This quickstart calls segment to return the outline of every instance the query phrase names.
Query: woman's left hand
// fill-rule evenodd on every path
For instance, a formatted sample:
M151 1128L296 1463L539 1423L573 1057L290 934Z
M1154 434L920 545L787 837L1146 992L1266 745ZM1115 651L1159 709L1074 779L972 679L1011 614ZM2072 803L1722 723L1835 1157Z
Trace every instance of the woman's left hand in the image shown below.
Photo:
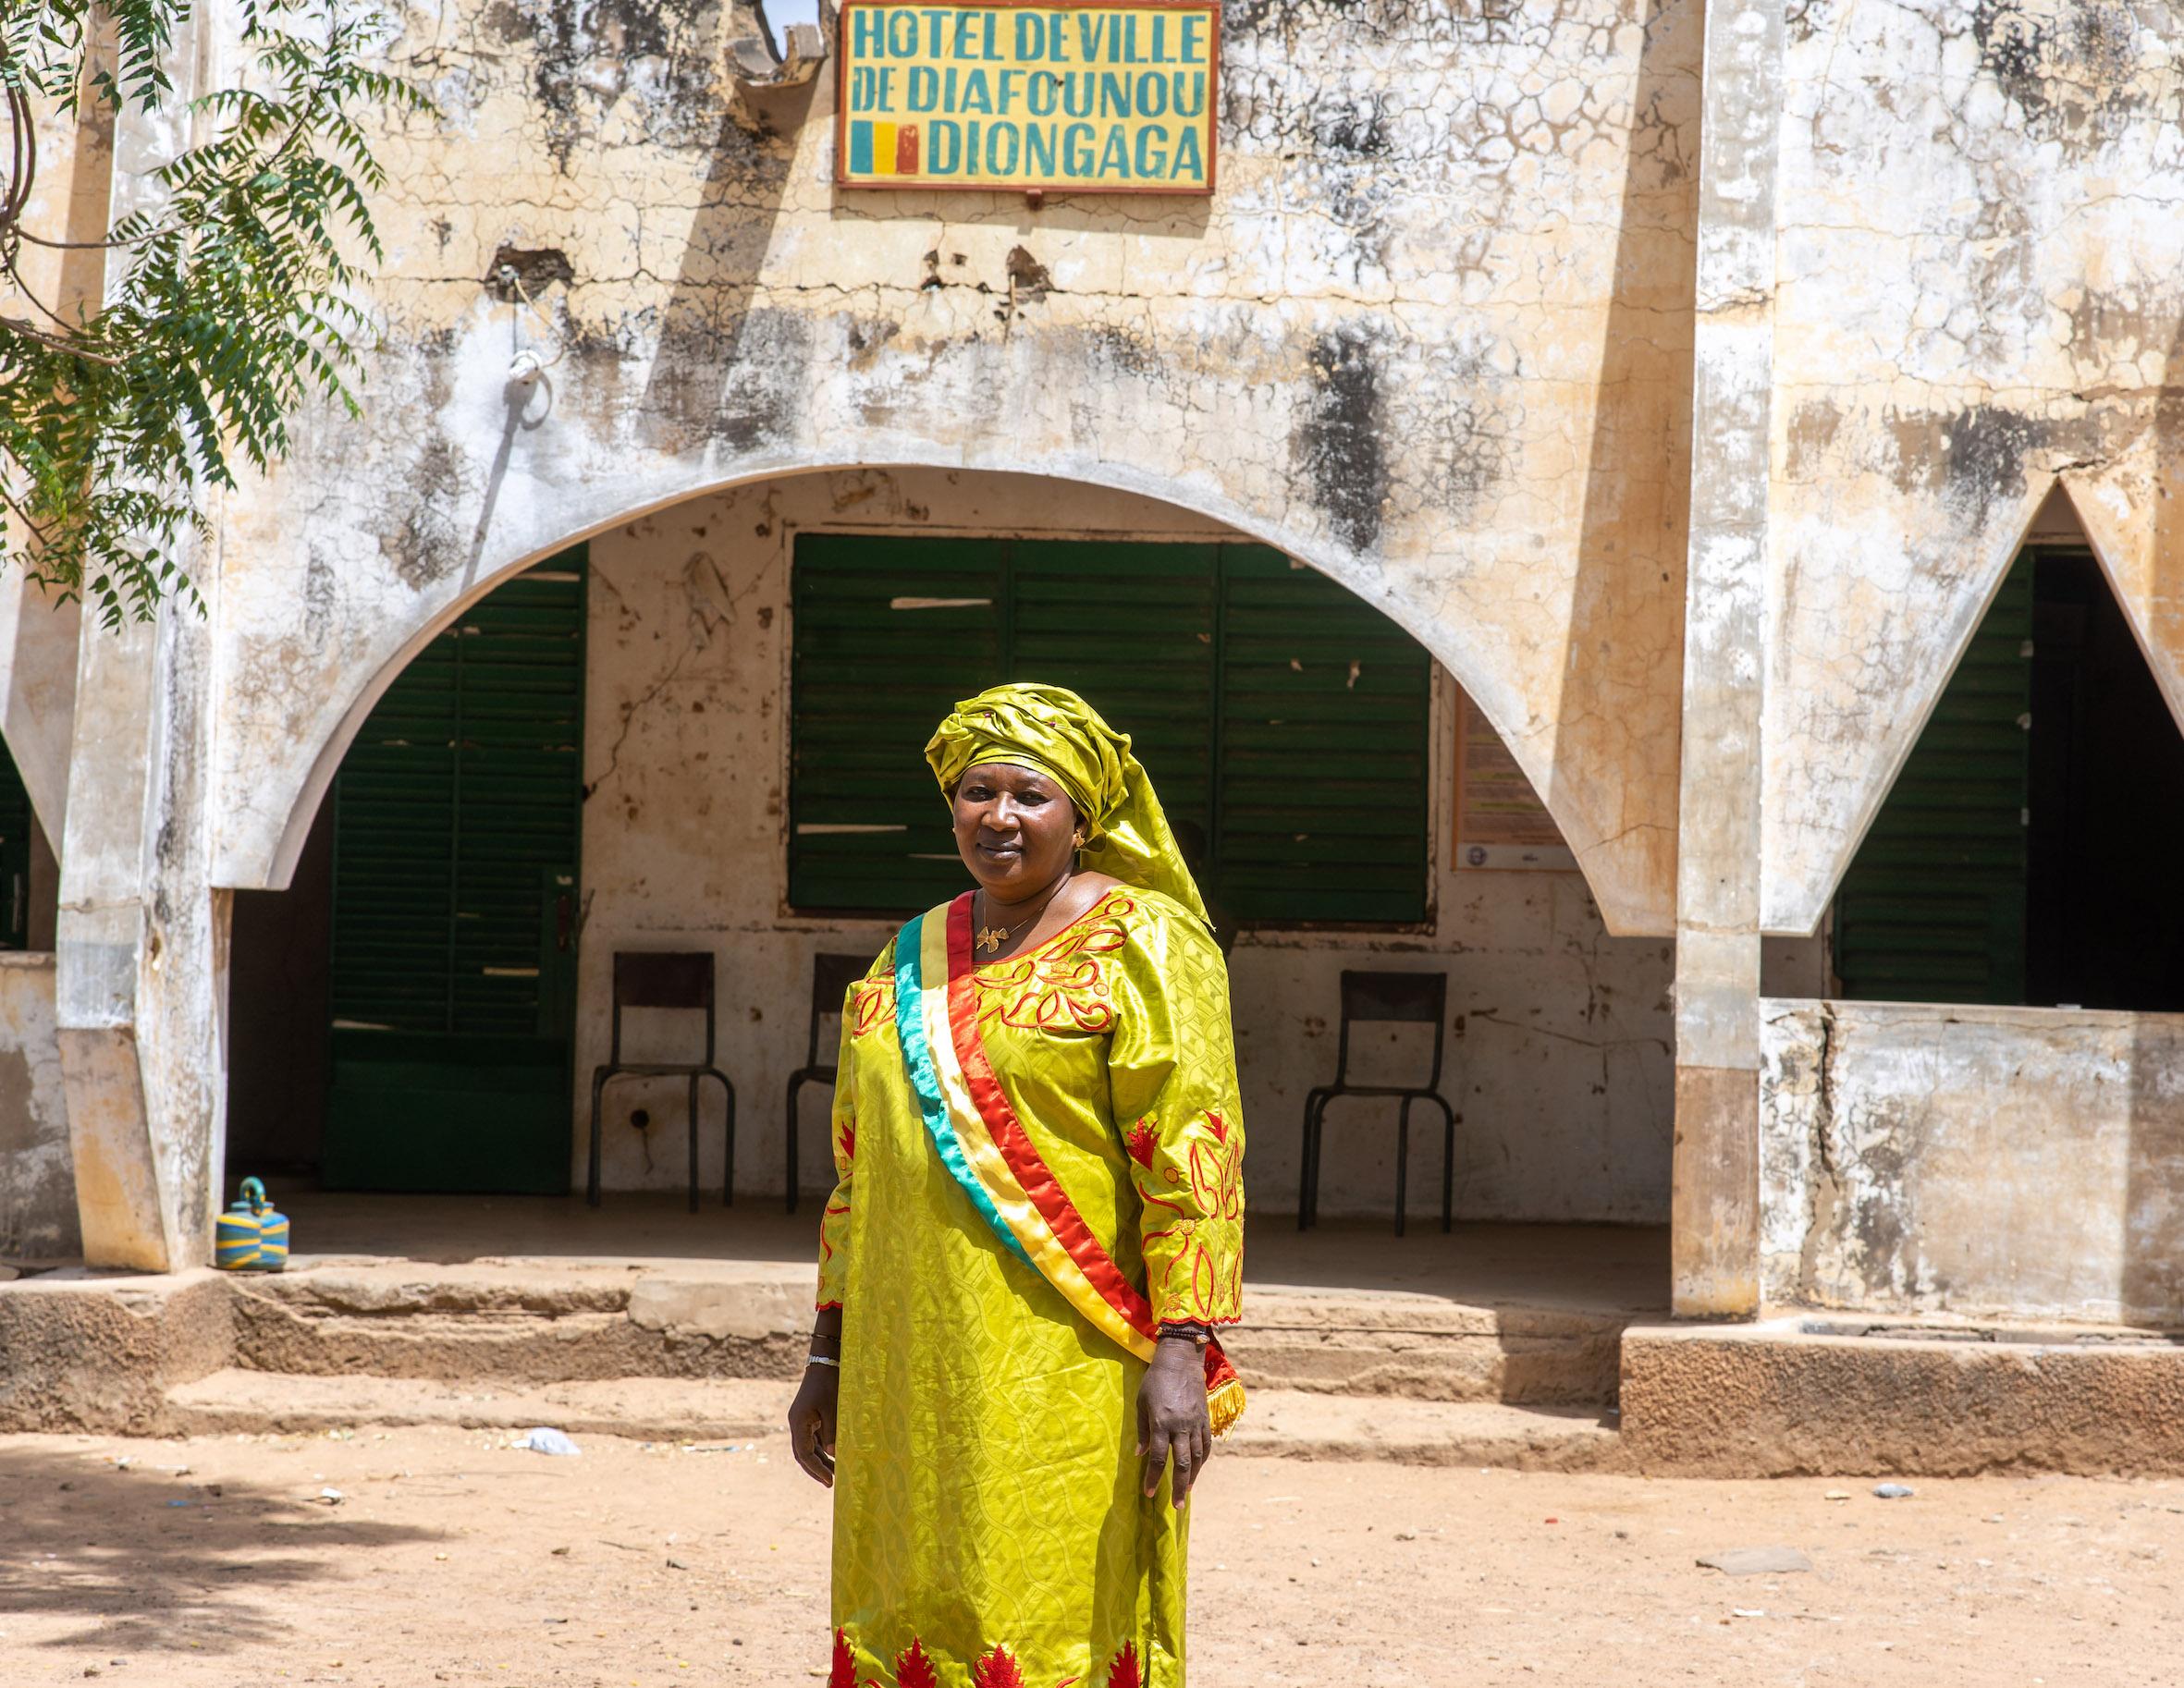
M1163 1470L1173 1458L1172 1504L1180 1510L1210 1454L1213 1440L1208 1408L1203 1358L1189 1338L1162 1337L1141 1383L1137 1402L1138 1452L1143 1461L1143 1491L1149 1498L1157 1493Z

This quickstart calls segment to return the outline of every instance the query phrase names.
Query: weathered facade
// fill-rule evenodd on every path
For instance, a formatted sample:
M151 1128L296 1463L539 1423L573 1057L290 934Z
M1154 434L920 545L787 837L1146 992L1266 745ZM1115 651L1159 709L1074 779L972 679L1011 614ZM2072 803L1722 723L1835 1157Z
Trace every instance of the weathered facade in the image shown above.
M2179 1320L2175 1022L2017 1006L1968 1021L1926 1005L1828 1004L1823 932L1830 902L2035 520L2059 486L2173 711L2184 712L2184 66L2178 6L2020 0L1230 0L1223 21L1220 188L1209 200L838 190L831 86L739 87L726 48L755 25L740 6L512 4L411 6L397 54L439 104L381 140L390 176L363 421L306 416L290 462L226 499L197 573L207 609L113 635L8 592L0 721L60 862L51 1044L29 1058L62 1074L82 1250L92 1262L167 1269L205 1257L228 1117L235 898L289 892L356 735L411 661L517 574L588 540L577 1071L598 1060L617 948L708 948L720 959L724 1058L743 1092L742 1184L779 1190L779 1088L803 1057L811 955L877 946L888 925L800 911L788 895L793 539L810 533L1260 543L1329 578L1400 626L1434 663L1427 918L1376 929L1254 924L1233 959L1260 1198L1291 1194L1300 1095L1331 1067L1334 977L1344 965L1446 968L1466 1215L1673 1222L1678 1310L1744 1316L1767 1300L1871 1308ZM1550 811L1576 865L1562 874L1467 871L1451 858L1458 691L1490 721ZM130 130L74 154L77 216L102 216L172 138ZM632 1090L614 1105L607 1184L678 1183L681 1144L627 1129L632 1105L672 1119L678 1101ZM2036 1204L2059 1164L2079 1166L2078 1221L2019 1233L2014 1261L1982 1253L1969 1216ZM1359 1213L1386 1205L1388 1131L1370 1127L1322 1199ZM207 6L176 51L178 84L215 75L228 16Z

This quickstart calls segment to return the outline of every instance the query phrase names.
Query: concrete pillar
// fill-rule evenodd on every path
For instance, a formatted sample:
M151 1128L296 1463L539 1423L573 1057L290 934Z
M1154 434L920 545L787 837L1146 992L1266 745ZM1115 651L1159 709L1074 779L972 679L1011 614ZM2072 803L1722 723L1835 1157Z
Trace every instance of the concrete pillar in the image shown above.
M81 641L56 938L56 1017L85 1260L93 1266L166 1272L207 1261L217 1199L225 1068L223 1038L228 898L206 884L202 713L207 631L192 606L171 606L155 624L87 630Z
M1749 1316L1759 1306L1758 1136L1762 653L1768 536L1775 165L1785 0L1711 0L1707 8L1697 270L1692 471L1682 730L1677 942L1675 1129L1672 1208L1672 1305L1679 1317Z
M171 602L155 621L109 630L85 617L75 650L74 716L68 740L56 941L55 1014L85 1258L89 1265L162 1272L208 1261L217 1188L225 1077L222 1041L228 898L208 887L203 766L206 762L209 621L216 583L209 553L198 578L208 605ZM114 147L114 213L123 214L155 204L155 169L193 137L136 116L118 126ZM203 82L200 25L178 26L166 65L175 89L163 111L182 111Z

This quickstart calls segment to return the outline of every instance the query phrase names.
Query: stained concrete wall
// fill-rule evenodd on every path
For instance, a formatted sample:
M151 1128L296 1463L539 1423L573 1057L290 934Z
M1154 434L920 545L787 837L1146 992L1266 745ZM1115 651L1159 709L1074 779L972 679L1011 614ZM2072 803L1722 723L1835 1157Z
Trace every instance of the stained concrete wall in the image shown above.
M2171 703L2184 717L2184 520L2178 494L2184 434L2184 5L2167 0L1814 0L1786 6L1781 55L1772 332L1771 536L1764 744L1766 926L1785 932L1811 930L2039 508L2058 478L2073 497Z
M396 60L432 83L440 116L406 119L383 143L391 183L376 202L387 242L363 422L316 412L299 421L292 462L226 500L217 668L215 880L241 889L285 883L319 796L374 696L433 628L510 568L691 494L801 468L904 463L1023 471L1164 497L1320 566L1408 626L1480 703L1552 807L1615 931L1666 933L1672 911L1699 3L1569 0L1552 8L1252 0L1226 8L1220 194L1210 202L1056 195L1037 212L1012 195L840 192L832 187L831 80L755 110L725 80L722 45L751 24L739 6L462 3L411 13ZM550 365L536 384L509 383L520 349Z
M2184 1015L1769 999L1764 1005L1761 1134L1764 1284L1770 1302L1898 1314L1933 1313L2184 1325Z
M55 1009L55 958L49 953L0 953L0 1258L50 1259L72 1257L80 1248L75 1182L64 1097Z
M588 1109L588 1073L606 1053L611 956L617 948L712 948L718 956L724 1063L742 1096L738 1182L754 1196L782 1190L785 1080L805 1057L812 954L877 951L892 927L786 915L790 563L796 534L815 530L1197 540L1227 532L1200 516L1147 499L1021 476L925 471L850 471L774 481L689 502L601 534L593 542L578 1071L580 1108ZM1444 1090L1466 1117L1457 1147L1459 1212L1473 1217L1660 1222L1665 1215L1669 1149L1668 944L1609 936L1580 875L1450 870L1453 728L1445 684L1436 701L1429 875L1435 908L1428 931L1376 935L1247 932L1231 960L1256 1205L1271 1215L1294 1205L1303 1093L1333 1076L1338 972L1344 967L1433 968L1450 972L1452 1030ZM610 1187L677 1188L685 1173L681 1086L623 1081L609 1094L605 1174ZM1325 1213L1393 1211L1393 1108L1360 1102L1332 1115L1320 1198ZM1439 1137L1414 1120L1411 1214L1437 1211L1441 1166ZM804 1181L825 1187L824 1090L806 1093L802 1140ZM718 1103L708 1088L702 1137L706 1183L718 1181ZM626 1031L666 1056L689 1029L632 1019ZM1380 1052L1393 1070L1424 1050L1393 1046ZM650 1114L649 1143L628 1124L633 1107Z
M76 658L63 870L60 1008L80 1154L158 1261L192 1257L218 1144L223 888L283 885L349 738L407 655L510 569L688 500L812 469L998 469L1152 497L1287 550L1409 627L1484 709L1553 808L1612 931L1682 933L1688 1259L1678 1280L1735 1305L1749 1263L1761 932L1810 932L2037 506L2066 486L2172 699L2184 671L2184 409L2177 401L2184 318L2184 5L2169 0L1563 0L1553 7L1445 6L1438 0L1237 0L1226 9L1221 190L1211 202L841 193L831 188L830 86L752 103L726 80L722 45L752 22L735 5L465 1L407 12L397 62L431 81L439 105L386 136L387 251L362 424L326 410L299 418L293 460L225 499L205 580L212 619ZM211 6L172 56L180 85L231 47L235 8ZM152 123L117 137L117 181L142 186L176 137ZM1713 189L1698 194L1702 36ZM1692 419L1697 338L1714 401Z

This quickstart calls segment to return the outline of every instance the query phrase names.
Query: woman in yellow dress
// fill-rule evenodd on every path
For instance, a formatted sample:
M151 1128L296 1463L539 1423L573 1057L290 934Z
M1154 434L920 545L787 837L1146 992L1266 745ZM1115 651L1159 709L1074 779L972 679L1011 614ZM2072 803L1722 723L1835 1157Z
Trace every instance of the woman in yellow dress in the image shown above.
M1128 741L1070 691L1010 684L959 704L926 748L976 888L910 922L848 997L832 1125L839 1184L825 1211L813 1357L789 1416L799 1464L834 1490L832 1688L1182 1688L1188 1497L1217 1434L1242 1410L1242 1391L1212 1333L1240 1313L1244 1144L1224 963L1159 803Z

